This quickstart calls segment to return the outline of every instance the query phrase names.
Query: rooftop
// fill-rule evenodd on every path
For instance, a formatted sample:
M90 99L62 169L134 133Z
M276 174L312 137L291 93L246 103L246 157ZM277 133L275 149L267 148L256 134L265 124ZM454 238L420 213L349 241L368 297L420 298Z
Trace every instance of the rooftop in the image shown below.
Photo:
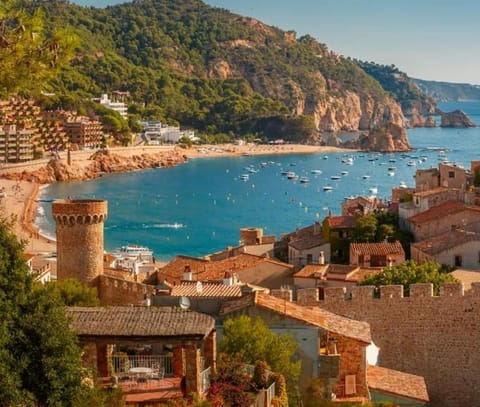
M471 210L480 211L480 207L468 206L462 202L449 200L437 206L431 208L426 211L420 213L413 216L407 219L412 223L426 223L457 213L467 210Z
M434 255L461 245L468 242L475 241L480 241L480 234L458 229L457 230L448 232L417 243L413 243L411 246L422 252L430 255Z
M350 252L361 254L381 256L386 255L397 254L404 255L404 251L402 246L399 241L392 243L350 243Z
M356 223L357 219L355 216L351 216L345 215L347 216L329 216L326 218L329 226L332 229L352 229L356 227Z
M72 320L72 328L79 336L113 337L170 337L181 336L206 337L214 328L215 320L207 315L179 308L161 307L142 307L114 306L112 307L71 307L67 308L67 314Z
M444 187L439 186L428 190L419 192L415 192L414 195L415 196L422 198L427 197L433 195L439 194L444 192L448 192L450 189L451 188Z
M170 293L171 296L204 297L242 297L242 290L240 285L231 285L229 286L219 282L203 282L201 283L197 281L185 281L180 284L173 286Z
M424 378L423 377L377 366L367 365L367 384L370 389L393 395L417 400L423 402L428 402L429 398Z
M237 300L229 301L223 304L220 313L222 315L241 310L254 305L285 316L285 317L295 319L309 325L320 327L334 333L347 337L358 340L367 344L371 343L370 326L368 323L354 320L338 315L317 307L306 307L263 293L257 292Z

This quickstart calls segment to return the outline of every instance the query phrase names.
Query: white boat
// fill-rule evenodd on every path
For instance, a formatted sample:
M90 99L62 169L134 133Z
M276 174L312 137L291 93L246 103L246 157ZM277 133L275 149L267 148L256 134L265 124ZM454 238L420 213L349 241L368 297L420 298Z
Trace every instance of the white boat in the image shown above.
M334 175L330 177L332 181L333 180L340 180L341 178L342 177L338 175Z
M128 244L121 247L113 252L114 255L121 257L141 257L144 259L152 258L153 254L153 251L147 247L133 244Z
M306 183L310 182L310 179L307 177L304 176L300 178L299 181L301 183Z
M388 176L394 176L395 174L395 172L393 171L389 171L388 174Z
M294 173L296 172L288 172L286 175L288 179L298 179L298 176Z
M334 188L328 185L327 185L323 187L323 190L327 192L334 190L332 189Z
M401 187L399 188L407 188L407 186L405 182L403 181L401 181L399 186Z
M395 171L397 168L394 166L392 166L388 168L388 171Z
M407 166L416 166L417 164L415 161L411 160L412 161L408 161Z
M369 179L371 177L368 175L363 175L362 179L363 178L365 180Z
M315 174L322 174L322 170L318 169L314 169L310 171L312 172L310 173Z
M249 180L249 174L242 174L240 177L241 180L245 181Z
M374 195L376 195L378 192L378 188L376 187L371 187L370 189L369 187L369 192Z
M344 176L348 175L349 174L348 171L341 171L341 175Z

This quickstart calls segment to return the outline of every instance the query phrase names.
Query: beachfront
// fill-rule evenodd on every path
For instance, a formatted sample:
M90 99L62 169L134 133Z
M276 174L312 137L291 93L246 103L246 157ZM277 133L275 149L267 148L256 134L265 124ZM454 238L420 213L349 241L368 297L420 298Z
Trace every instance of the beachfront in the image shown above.
M0 202L1 214L8 218L15 217L14 230L17 237L27 241L26 251L34 253L56 252L56 244L51 238L40 235L38 229L34 224L36 213L36 202L40 189L40 185L34 182L10 180L1 177L2 175L13 172L20 173L45 166L50 161L44 159L21 164L8 165L0 168L0 191L5 191L0 196ZM168 153L176 152L185 156L189 159L211 157L217 157L272 154L309 154L348 151L340 148L303 145L293 145L289 144L277 145L252 145L248 144L240 146L229 144L217 145L194 147L187 149L183 149L176 146L144 146L125 148L115 148L110 150L114 153L125 157L143 154L155 154L163 152ZM91 162L90 157L94 151L78 151L71 154L73 164L87 167ZM66 161L66 153L64 153L61 159Z

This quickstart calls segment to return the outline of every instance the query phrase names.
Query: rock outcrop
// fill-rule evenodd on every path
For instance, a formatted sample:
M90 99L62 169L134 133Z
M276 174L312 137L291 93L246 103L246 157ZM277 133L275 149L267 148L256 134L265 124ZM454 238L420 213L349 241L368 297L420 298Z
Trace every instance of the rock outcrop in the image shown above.
M390 123L383 127L371 130L368 134L362 134L355 140L350 141L343 144L342 147L357 149L368 151L391 152L410 151L411 149L407 136L406 131L403 127Z
M19 180L23 180L45 184L60 181L95 179L107 173L123 172L127 172L144 169L164 167L169 167L186 162L186 157L174 151L166 153L145 154L128 156L118 155L105 150L93 154L89 159L91 162L86 165L82 165L74 162L69 166L65 160L54 159L50 160L46 166L34 171L24 171L20 173L12 173L4 175L5 178Z
M432 128L436 127L436 123L434 118L433 116L429 116L425 121L424 123L424 127L431 128Z
M461 128L476 127L475 123L463 112L460 110L454 110L456 111L444 113L446 112L441 112L441 122L440 127L455 128Z
M425 126L425 121L421 115L415 112L416 113L412 114L408 123L408 124L410 128L423 127Z

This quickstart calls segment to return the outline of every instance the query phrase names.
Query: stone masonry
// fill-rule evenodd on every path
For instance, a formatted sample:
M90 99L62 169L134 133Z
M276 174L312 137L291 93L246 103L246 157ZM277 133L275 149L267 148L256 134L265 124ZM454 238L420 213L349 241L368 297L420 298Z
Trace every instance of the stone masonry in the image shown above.
M374 298L374 287L352 287L351 296L346 296L345 289L334 287L324 289L324 300L318 300L318 291L311 289L297 290L298 303L311 306L316 305L335 313L358 320L370 323L373 341L380 349L378 365L384 367L424 376L432 406L449 407L472 406L480 406L480 283L474 284L471 291L464 293L462 284L449 284L442 286L440 296L433 296L433 288L431 284L415 284L410 286L410 297L403 297L403 286L390 286L380 287L380 298Z
M74 277L87 284L95 284L97 277L103 273L104 229L104 223L107 217L107 201L99 200L61 200L52 203L52 213L56 223L57 249L57 278L60 280Z

